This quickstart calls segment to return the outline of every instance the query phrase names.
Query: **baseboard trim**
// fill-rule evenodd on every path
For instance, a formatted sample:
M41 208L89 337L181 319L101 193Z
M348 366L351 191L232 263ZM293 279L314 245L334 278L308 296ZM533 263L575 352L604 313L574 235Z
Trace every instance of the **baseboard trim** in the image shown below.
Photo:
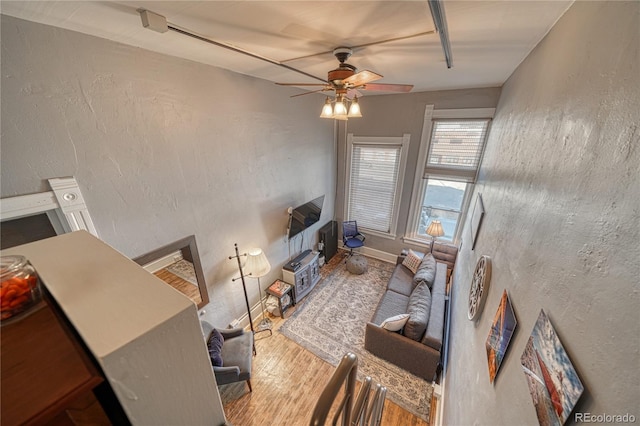
M251 311L251 316L254 323L254 327L259 323L262 318L262 310L261 306L260 301L258 303L252 306ZM249 328L249 317L247 313L245 313L238 318L234 320L238 322L237 328L242 328L244 329ZM234 328L233 325L233 320L229 325L230 328ZM269 318L268 317L268 313L265 309L265 317ZM267 297L263 298L263 302L266 303L266 298Z
M390 263L396 263L397 255L392 254L379 250L364 246L353 252L359 254L360 254L374 258L383 261ZM348 252L350 249L341 244L340 249L345 250Z
M441 376L442 385L436 384L435 386L433 394L436 398L436 415L434 423L434 426L443 426L443 418L444 398L445 400L444 393L444 389L446 384L446 380L444 376L444 371Z

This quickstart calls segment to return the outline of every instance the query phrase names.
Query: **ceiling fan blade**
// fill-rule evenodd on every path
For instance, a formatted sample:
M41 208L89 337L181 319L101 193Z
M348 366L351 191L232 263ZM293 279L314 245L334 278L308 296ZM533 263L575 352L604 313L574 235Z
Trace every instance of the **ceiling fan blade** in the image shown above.
M291 98L296 97L302 96L310 94L317 93L325 91L332 90L329 88L322 88L324 89L314 90L316 91L311 91L299 94L290 96Z
M369 82L381 79L383 76L368 70L363 70L343 80L343 84L345 83L355 87L361 86L366 84Z
M316 86L321 87L319 86L331 87L326 84L314 83L275 83L275 84L283 86Z
M167 27L168 29L178 33L216 46L242 54L283 68L306 76L319 81L325 81L325 80L311 74L298 69L284 63L249 51L226 43L213 40L167 22Z
M433 34L437 31L431 30L410 35L381 40L358 45L350 46L353 49L357 49L370 46L381 44L413 38ZM323 55L328 54L333 54L333 48L332 50L321 52L311 54L293 58L287 59L280 61L282 63Z
M374 83L372 84L367 84L363 87L361 87L362 90L371 91L385 91L403 93L409 92L413 89L413 85L397 84L378 84Z
M352 99L355 97L362 97L362 93L355 89L348 89L347 93L346 95L348 99Z

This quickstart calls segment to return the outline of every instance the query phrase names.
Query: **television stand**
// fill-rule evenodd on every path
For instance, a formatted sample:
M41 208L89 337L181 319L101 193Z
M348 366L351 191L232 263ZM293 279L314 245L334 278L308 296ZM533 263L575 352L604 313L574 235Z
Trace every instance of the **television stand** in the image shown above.
M312 250L309 249L305 250L289 262L282 267L286 270L294 272L299 269L302 263L301 263L311 251Z
M287 283L293 285L293 300L294 304L298 303L303 298L308 295L320 279L319 266L319 253L308 250L297 256L291 262L287 263L283 269L283 280ZM296 268L292 270L287 267L293 264L297 264Z

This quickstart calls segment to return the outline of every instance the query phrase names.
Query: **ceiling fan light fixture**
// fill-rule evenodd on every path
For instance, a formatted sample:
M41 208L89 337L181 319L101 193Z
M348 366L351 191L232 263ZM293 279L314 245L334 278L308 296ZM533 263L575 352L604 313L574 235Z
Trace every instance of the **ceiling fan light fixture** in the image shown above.
M347 117L352 118L358 118L362 117L362 116L357 96L355 96L349 108L348 112Z
M327 97L320 116L322 118L333 118L334 114L333 109L330 98L328 97Z
M357 118L362 116L357 96L352 100L350 100L343 95L345 94L340 94L333 100L329 97L327 97L321 111L320 118L332 118L336 120L346 121L350 118Z
M343 96L341 94L336 100L334 107L334 113L333 118L337 120L345 121L348 119L347 114L347 110L346 103Z
M345 116L345 119L347 114L347 109L344 102L342 97L338 97L336 101L334 107L334 118L338 118L338 116Z

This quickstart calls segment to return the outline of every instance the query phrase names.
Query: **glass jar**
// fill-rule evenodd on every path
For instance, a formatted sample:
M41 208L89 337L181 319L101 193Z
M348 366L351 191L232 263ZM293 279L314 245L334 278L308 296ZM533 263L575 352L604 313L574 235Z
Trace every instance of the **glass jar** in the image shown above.
M41 294L38 276L34 268L27 260L24 256L16 255L9 256L1 256L0 261L0 279L1 283L0 304L0 318L4 324L6 320L16 316L28 310L41 300Z

